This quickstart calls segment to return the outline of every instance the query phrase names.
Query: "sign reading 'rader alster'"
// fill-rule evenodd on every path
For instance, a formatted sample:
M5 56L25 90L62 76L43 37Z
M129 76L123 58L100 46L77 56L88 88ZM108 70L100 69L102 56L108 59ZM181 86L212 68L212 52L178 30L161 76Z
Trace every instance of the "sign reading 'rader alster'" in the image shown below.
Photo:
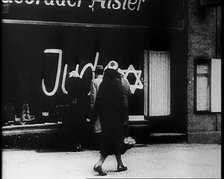
M178 26L183 18L184 12L184 5L183 0L2 0L3 5L8 5L8 9L3 14L3 19L18 20L28 21L55 22L84 23L93 24L106 24L119 25L138 26L165 27L174 27Z
M146 0L2 0L3 3L8 3L13 4L11 3L17 4L21 4L34 5L38 6L39 5L53 6L64 7L79 8L84 6L85 4L86 7L86 2L88 2L87 7L92 9L93 12L95 7L96 6L100 6L101 9L123 10L138 11L139 11L142 5L145 1Z

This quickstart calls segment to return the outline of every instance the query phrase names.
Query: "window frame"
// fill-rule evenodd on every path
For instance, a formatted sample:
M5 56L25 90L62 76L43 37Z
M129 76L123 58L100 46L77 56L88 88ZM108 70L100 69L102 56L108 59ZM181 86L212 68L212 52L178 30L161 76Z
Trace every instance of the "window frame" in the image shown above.
M208 114L215 113L217 112L212 112L211 109L211 59L201 58L194 60L194 79L195 77L194 84L194 114ZM197 88L198 88L197 84L198 76L207 76L208 79L209 97L208 95L209 101L209 105L208 110L198 110L197 107ZM205 74L199 74L197 73L197 69L198 65L200 65L201 64L207 64L208 66L208 73L207 75Z

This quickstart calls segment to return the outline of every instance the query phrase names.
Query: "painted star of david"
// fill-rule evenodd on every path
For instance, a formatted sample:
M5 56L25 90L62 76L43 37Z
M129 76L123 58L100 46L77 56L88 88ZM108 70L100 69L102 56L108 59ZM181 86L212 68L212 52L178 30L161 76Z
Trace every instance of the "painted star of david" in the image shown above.
M132 74L130 73L134 74L134 75L136 79L135 84L133 85L130 84L130 89L132 94L134 94L136 89L143 89L143 85L140 78L141 78L142 71L140 70L135 70L134 66L133 65L129 65L128 69L126 70L119 70L124 76L125 79L128 80L127 78L129 74Z

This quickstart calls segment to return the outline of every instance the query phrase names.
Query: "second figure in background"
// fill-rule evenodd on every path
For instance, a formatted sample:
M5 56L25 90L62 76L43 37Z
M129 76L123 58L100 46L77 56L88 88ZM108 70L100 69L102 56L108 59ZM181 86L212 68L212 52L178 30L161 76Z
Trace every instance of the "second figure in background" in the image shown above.
M96 66L95 75L95 79L93 79L91 83L90 98L91 109L90 114L91 112L90 117L92 121L94 136L94 144L93 144L95 149L99 149L101 138L101 131L102 133L101 126L99 116L97 113L96 116L91 115L92 113L93 108L95 104L97 94L99 90L100 85L103 79L103 74L104 70L102 65L98 65Z

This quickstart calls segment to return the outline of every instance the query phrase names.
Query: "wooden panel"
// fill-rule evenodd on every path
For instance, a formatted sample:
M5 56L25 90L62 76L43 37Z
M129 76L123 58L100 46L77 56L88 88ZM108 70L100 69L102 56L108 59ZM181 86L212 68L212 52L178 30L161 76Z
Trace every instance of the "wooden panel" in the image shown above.
M221 59L212 59L211 62L211 112L221 112Z
M148 60L149 62L148 56L148 52L146 49L144 52L144 115L147 116L148 116L149 103L148 92L148 73L149 75L148 68L149 70L148 63L149 63Z

